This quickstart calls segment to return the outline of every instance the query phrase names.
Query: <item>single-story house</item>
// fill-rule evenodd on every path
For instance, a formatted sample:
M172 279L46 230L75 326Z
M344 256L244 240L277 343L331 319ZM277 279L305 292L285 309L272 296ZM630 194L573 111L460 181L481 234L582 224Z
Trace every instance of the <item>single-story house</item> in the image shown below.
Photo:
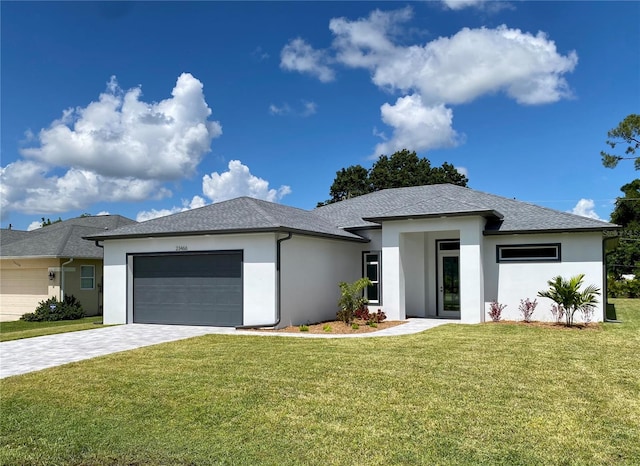
M86 216L55 223L32 231L5 229L0 230L0 320L16 320L25 313L34 311L40 301L53 297L60 299L65 295L74 295L81 303L87 315L99 315L102 311L102 265L103 249L83 239L84 236L114 229L137 222L118 215L106 215L104 216Z
M309 211L244 197L87 236L104 247L104 322L108 324L147 323L232 326L288 326L334 319L339 295L338 283L368 276L374 284L366 290L370 310L382 309L391 321L411 317L459 319L463 322L476 323L486 321L489 303L495 300L505 305L504 318L519 319L518 305L521 299L534 299L552 277L585 274L585 282L605 289L604 258L608 235L617 225L448 184L383 190L321 207ZM536 320L551 320L550 301L540 298ZM603 295L593 319L604 320Z

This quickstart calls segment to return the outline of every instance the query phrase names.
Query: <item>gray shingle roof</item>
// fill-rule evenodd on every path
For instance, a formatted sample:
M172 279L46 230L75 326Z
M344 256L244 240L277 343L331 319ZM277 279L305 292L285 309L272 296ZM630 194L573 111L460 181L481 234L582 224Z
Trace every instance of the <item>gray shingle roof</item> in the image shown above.
M116 230L86 234L87 238L100 240L137 237L170 236L184 236L198 234L242 233L264 231L294 232L317 236L366 241L355 233L360 228L378 228L383 220L439 216L479 215L487 219L485 234L557 231L594 231L616 228L613 224L546 208L449 184L442 184L384 190L325 206L309 211L247 197L242 197L175 214L125 226Z
M117 215L80 217L56 223L28 232L23 232L22 238L5 244L3 238L0 250L0 257L41 257L82 258L103 258L103 250L91 242L83 239L83 237L109 230L113 230L125 225L136 224L133 220ZM5 230L2 233L4 237Z
M0 245L5 245L25 238L30 232L22 230L6 229L0 229Z
M416 217L443 216L452 216L464 214L482 215L489 218L485 231L488 234L511 233L516 232L594 230L616 228L616 225L606 222L559 211L450 184L441 184L404 188L388 189L317 208L314 212L328 221L343 228L352 229L377 226L372 220L378 222L384 219Z
M309 211L247 197L242 197L208 205L200 208L150 220L111 231L87 236L93 239L99 239L160 236L182 236L196 234L212 234L269 231L289 231L312 235L362 241L364 240L359 236L337 228L329 222Z

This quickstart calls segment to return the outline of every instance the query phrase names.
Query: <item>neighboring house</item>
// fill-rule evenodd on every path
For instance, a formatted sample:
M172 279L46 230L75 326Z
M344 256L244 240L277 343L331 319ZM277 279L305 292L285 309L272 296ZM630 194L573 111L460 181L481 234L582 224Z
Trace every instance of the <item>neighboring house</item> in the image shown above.
M103 250L82 237L134 223L134 221L118 215L80 217L56 223L28 232L4 229L0 233L0 320L15 320L25 313L34 311L39 302L54 296L60 299L64 295L73 295L80 301L87 315L99 315L102 310L102 264Z
M489 302L495 300L507 305L504 318L517 319L519 299L534 298L553 276L585 273L585 282L604 288L603 260L606 243L603 232L619 228L615 225L452 185L432 185L379 191L308 211L243 197L93 235L88 239L101 241L104 247L104 323L155 323L232 326L284 326L334 319L339 295L338 283L368 276L374 284L366 290L370 309L383 309L390 320L401 320L407 317L452 318L471 323L486 321ZM541 299L533 318L550 320L550 301ZM594 320L603 320L603 303L598 304Z

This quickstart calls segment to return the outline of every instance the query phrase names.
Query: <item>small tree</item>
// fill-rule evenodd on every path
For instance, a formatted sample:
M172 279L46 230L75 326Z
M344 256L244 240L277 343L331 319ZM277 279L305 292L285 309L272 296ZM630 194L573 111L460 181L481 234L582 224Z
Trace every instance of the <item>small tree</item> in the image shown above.
M595 306L598 302L596 296L600 294L600 290L594 285L587 285L584 290L580 291L585 274L579 274L567 280L560 276L556 276L547 282L550 288L546 290L538 292L537 296L548 298L552 300L564 309L565 313L566 326L573 326L575 312L579 310L583 312Z
M367 277L363 277L352 283L340 282L339 285L341 292L341 296L338 302L340 309L337 314L338 319L349 325L353 320L355 311L366 305L369 301L363 296L363 291L367 286L371 286L372 282Z

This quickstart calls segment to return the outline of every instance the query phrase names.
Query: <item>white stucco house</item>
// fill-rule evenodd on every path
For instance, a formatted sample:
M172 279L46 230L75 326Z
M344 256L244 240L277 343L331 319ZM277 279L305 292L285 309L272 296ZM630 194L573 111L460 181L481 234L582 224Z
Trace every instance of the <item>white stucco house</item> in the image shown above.
M104 320L105 324L148 323L236 326L288 326L334 319L339 295L338 283L368 276L374 284L366 290L370 309L382 309L392 321L410 317L459 319L467 323L485 322L489 303L495 300L506 305L504 319L519 319L518 305L522 298L534 299L552 277L585 274L585 282L605 289L604 257L608 234L619 227L613 224L452 185L445 184L384 190L307 211L246 197L242 197L86 237L104 247ZM551 320L550 300L541 299L533 318L537 320ZM595 314L595 320L604 320L604 292Z

